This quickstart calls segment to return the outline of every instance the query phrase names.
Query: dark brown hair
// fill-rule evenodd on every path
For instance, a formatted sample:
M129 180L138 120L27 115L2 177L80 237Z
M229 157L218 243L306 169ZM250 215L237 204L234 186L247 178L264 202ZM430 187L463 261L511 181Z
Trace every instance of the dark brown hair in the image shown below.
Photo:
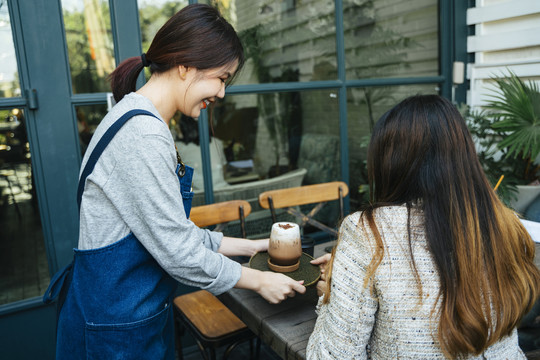
M203 70L221 67L230 64L237 60L238 64L237 75L244 62L243 47L233 27L221 16L217 10L211 6L203 4L191 4L182 9L169 19L160 29L155 36L145 56L150 65L150 73L162 73L176 66L181 65ZM140 56L125 59L109 76L114 97L118 103L126 94L136 90L136 83L138 75L144 67Z
M440 281L440 318L437 335L444 353L452 358L468 354L478 354L503 337L510 334L539 296L540 272L534 263L535 245L516 215L500 201L488 182L477 157L474 144L464 120L454 105L444 98L433 94L407 98L381 117L374 128L368 152L368 175L371 193L371 204L362 213L360 226L372 233L376 243L376 251L368 268L365 286L370 283L384 255L384 245L374 219L374 209L383 206L407 204L409 212L414 203L418 203L424 212L426 239L437 269ZM330 288L328 283L327 302Z

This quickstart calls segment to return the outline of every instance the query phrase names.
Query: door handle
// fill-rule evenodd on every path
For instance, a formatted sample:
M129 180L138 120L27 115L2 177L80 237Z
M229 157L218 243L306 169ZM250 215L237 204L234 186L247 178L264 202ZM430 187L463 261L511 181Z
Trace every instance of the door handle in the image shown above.
M26 91L26 95L29 109L31 110L35 110L38 109L38 101L37 90L35 89L27 89Z

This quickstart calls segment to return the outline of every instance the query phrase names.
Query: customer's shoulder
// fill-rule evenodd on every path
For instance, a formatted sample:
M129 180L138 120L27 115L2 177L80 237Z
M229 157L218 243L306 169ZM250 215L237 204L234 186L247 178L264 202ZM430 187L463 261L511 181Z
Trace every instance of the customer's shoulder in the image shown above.
M387 222L394 223L404 221L408 219L410 214L415 217L418 215L419 211L413 207L409 215L409 210L406 205L396 205L394 206L386 206L378 207L373 210L373 218L377 223L382 222ZM367 221L366 211L357 211L352 213L345 218L343 222L356 223L362 223Z
M385 240L388 237L399 237L403 234L407 234L410 230L423 229L424 218L423 213L420 208L415 206L411 207L403 206L389 206L379 207L374 210L370 219L365 212L359 211L351 214L344 219L341 228L341 232L346 235L365 237L371 239L374 235L374 231L378 232ZM389 235L394 234L394 236Z

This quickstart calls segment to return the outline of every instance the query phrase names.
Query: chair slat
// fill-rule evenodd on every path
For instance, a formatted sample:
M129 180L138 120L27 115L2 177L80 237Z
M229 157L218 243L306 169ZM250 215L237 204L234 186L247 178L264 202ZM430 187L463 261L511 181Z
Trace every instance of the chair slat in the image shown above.
M272 197L273 204L274 208L282 208L291 206L302 205L339 199L339 188L342 187L342 195L343 197L347 196L349 191L346 183L339 181L291 188L266 191L259 195L259 203L263 208L268 209L269 207L268 197Z
M232 200L213 204L194 207L191 209L190 220L200 227L204 227L241 219L240 218L239 209L241 205L243 208L244 217L247 217L251 212L251 205L246 200Z

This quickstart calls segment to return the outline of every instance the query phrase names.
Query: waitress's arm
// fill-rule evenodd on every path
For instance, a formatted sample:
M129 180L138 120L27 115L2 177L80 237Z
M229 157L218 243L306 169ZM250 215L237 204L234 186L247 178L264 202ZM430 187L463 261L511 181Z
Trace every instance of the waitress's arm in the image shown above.
M228 237L224 236L218 249L218 252L226 256L251 256L258 252L267 251L268 247L269 239L255 240L251 240L239 238Z

